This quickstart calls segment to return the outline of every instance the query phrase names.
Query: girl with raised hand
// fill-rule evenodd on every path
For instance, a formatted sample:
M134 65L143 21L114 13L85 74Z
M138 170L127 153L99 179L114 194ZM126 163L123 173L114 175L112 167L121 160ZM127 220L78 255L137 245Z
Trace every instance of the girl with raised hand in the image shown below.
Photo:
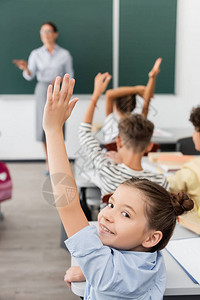
M107 143L113 142L118 134L118 126L119 120L126 117L132 113L136 107L136 96L138 95L144 99L144 101L141 114L147 118L148 113L151 100L154 95L155 86L157 77L160 72L160 66L162 62L162 58L158 58L155 62L151 70L148 75L149 78L146 86L140 85L119 87L114 89L110 89L106 91L106 118L103 125L102 130L104 137L104 142Z
M71 254L75 257L80 266L79 272L81 280L85 278L87 283L84 299L102 299L106 300L115 299L135 299L156 300L163 299L166 281L166 276L164 262L160 250L164 248L172 235L176 222L177 216L193 208L193 202L185 193L171 194L162 187L148 180L134 178L122 183L110 197L107 207L100 212L98 219L99 231L94 226L90 226L81 208L76 184L70 166L65 147L62 129L63 124L69 117L78 99L70 100L75 82L72 78L69 82L69 75L65 75L60 89L61 78L56 78L53 93L51 84L48 89L47 101L45 106L43 124L46 136L51 180L55 197L55 203L69 239L65 242ZM66 275L65 281L70 285L70 279ZM61 177L61 184L56 184Z

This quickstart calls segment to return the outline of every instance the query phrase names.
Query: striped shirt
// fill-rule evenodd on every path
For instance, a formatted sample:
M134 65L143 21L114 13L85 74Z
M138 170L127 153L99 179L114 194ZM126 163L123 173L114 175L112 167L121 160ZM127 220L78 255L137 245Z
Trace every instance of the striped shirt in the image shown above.
M120 118L118 114L114 113L112 113L108 115L105 120L103 126L101 130L103 134L104 139L104 143L109 143L115 141L116 135L117 137L119 132L118 130L118 126Z
M88 164L88 159L90 159L93 165L93 167L98 175L101 181L101 190L102 196L106 194L114 192L117 187L123 182L128 179L132 177L145 178L157 183L165 188L168 188L168 184L166 179L163 174L155 174L147 170L136 171L128 167L123 163L119 164L115 164L105 157L105 153L102 150L98 141L92 133L92 125L87 123L81 123L79 129L79 139L82 149L86 155L86 161Z

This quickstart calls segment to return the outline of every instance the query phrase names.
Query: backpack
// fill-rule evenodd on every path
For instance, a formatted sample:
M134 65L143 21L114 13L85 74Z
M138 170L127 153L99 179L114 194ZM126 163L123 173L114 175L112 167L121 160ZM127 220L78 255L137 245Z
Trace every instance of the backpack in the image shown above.
M4 201L5 200L11 199L12 195L12 182L11 177L9 171L7 167L4 163L0 162L0 202Z

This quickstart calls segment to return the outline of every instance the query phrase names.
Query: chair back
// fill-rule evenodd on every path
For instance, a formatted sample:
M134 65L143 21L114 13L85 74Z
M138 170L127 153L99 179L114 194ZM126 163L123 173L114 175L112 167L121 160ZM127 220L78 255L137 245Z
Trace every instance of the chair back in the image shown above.
M177 141L176 144L176 151L181 152L185 155L200 155L200 151L199 153L195 148L195 145L194 145L192 137L185 137L187 138L182 138Z

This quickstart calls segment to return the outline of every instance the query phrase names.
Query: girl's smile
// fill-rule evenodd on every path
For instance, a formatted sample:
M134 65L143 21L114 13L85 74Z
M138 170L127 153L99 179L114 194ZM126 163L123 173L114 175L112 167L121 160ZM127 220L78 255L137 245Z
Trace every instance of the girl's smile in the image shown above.
M100 224L99 227L99 234L115 234L105 226L102 224Z

